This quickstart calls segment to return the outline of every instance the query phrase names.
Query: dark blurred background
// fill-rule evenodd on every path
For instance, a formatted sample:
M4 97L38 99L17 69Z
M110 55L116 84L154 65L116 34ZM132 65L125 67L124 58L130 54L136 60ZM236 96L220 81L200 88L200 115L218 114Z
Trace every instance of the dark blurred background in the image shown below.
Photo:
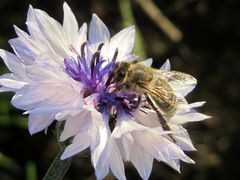
M79 24L90 21L92 13L96 13L107 25L113 35L127 25L136 24L138 31L136 52L140 54L142 59L149 57L154 58L154 67L158 68L168 57L172 64L172 69L188 73L198 78L198 84L196 88L187 98L190 102L206 100L208 103L198 110L213 117L203 122L185 124L191 136L192 140L198 151L187 153L197 164L191 165L181 162L181 175L163 164L155 161L150 179L169 179L173 180L186 179L200 180L211 179L237 179L240 171L240 138L239 134L240 128L239 110L240 92L239 76L240 64L240 0L157 0L153 1L141 0L67 0L76 16ZM27 127L27 117L22 115L22 111L15 109L10 103L13 93L0 93L0 180L7 180L23 179L34 180L42 178L59 150L51 128L46 136L43 132L30 136ZM62 8L63 1L57 0L0 0L0 48L12 51L7 42L16 36L13 29L13 23L26 31L25 21L29 4L45 11L54 18L61 22L63 17ZM88 157L75 157L71 166L64 179L68 180L83 179L95 179L94 172ZM137 172L131 164L126 164L126 175L128 179L140 179ZM0 69L1 74L8 72L1 60ZM106 179L114 179L111 173Z

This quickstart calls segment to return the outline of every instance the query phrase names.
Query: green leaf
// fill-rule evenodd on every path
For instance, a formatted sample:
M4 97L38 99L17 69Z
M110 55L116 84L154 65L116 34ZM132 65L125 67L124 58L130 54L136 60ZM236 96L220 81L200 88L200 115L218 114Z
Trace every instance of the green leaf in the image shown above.
M18 171L20 170L20 166L13 160L2 153L0 151L0 167L4 167L3 168L16 172L14 171Z

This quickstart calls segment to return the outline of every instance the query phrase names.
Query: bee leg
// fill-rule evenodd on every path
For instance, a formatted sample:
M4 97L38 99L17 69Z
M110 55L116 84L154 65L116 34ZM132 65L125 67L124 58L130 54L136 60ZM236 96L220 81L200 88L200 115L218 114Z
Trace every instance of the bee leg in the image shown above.
M152 96L149 96L146 92L145 94L147 101L153 109L157 114L158 117L160 122L163 127L164 128L166 128L163 130L169 130L171 129L167 126L165 118L162 116L162 114L157 106L154 102L154 100L150 97Z
M116 91L119 91L125 88L125 84L120 84L116 87Z
M157 114L159 120L161 125L162 125L163 130L169 131L171 130L169 126L168 126L166 121L162 114L157 106L154 102L154 101L151 96L149 96L146 92L145 94L147 101L153 109ZM174 138L173 139L172 135L169 135L169 137L174 141L172 142L176 142Z

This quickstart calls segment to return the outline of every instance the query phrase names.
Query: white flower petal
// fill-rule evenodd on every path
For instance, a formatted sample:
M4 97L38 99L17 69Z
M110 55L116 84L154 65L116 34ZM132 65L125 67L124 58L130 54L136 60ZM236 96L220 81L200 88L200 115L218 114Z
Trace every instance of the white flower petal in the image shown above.
M29 4L29 8L27 14L27 19L26 24L29 32L32 37L33 35L34 39L36 35L37 38L36 34L39 34L37 33L41 34L41 32L39 28L38 27L36 20L34 8L30 5Z
M177 133L173 133L172 136L176 142L175 143L180 147L181 147L182 150L187 151L194 151L196 150L193 145L188 133L186 129L185 129L181 126L180 125L172 124L169 123L169 127L174 131Z
M175 159L179 159L189 163L193 163L193 162L182 150L182 149L172 142L165 138L160 134L149 130L150 131L136 132L133 135L133 136L135 140L141 147L155 158L160 161L162 161L170 165L171 165L171 160Z
M74 109L70 109L64 110L60 112L55 115L55 119L59 121L63 121L67 119L69 116L74 117L80 114L83 109L79 109L79 107L78 107Z
M140 64L144 65L148 67L151 67L153 60L154 59L150 58L144 61L138 62Z
M1 76L0 77L0 85L9 88L10 91L16 91L16 90L21 88L28 83L20 80L18 80L20 79L16 77L12 74L5 74Z
M67 118L64 126L64 130L62 132L60 137L60 141L64 141L70 137L76 135L82 131L89 128L90 125L92 120L91 119L90 112L88 111L82 110L77 116L73 117L71 117Z
M101 172L107 172L107 168L110 168L113 173L116 177L117 179L124 180L126 179L124 169L124 167L120 152L114 139L115 138L110 138L108 141L108 143L105 148L96 167L96 175L98 178L96 179L102 179L103 177L103 173Z
M90 23L89 34L89 38L88 36L90 43L100 43L104 42L109 41L110 37L110 34L107 27L106 26L99 17L95 14L93 14L92 17L92 19Z
M140 146L134 145L132 150L131 148L131 157L130 159L133 164L136 168L138 172L142 178L142 179L146 180L148 179L150 175L152 170L153 158L152 156L143 150Z
M37 53L35 52L40 52L39 46L37 44L33 43L34 39L32 39L32 37L27 33L22 30L15 25L14 24L14 29L16 33L17 34L19 39L21 40L22 44L23 44L27 47L31 49L31 51Z
M79 105L79 97L81 100L81 97L77 91L70 85L69 84L57 83L47 82L49 83L32 83L31 85L27 85L25 86L20 90L16 93L12 100L12 104L17 107L21 109L27 110L39 107L43 108L47 106L61 106L65 107L69 105L73 107Z
M137 55L133 54L129 54L124 56L121 58L121 61L125 61L126 62L131 63L137 59L139 57Z
M37 20L35 11L31 5L30 4L27 15L27 19L26 23L30 36L29 36L25 33L22 31L18 31L18 35L21 39L24 44L26 44L27 47L31 48L31 49L36 55L41 54L46 51L52 52L53 53L55 52L53 48L45 37L44 32L42 32L42 30L39 26ZM15 27L15 30L17 33L16 29Z
M165 63L162 65L160 69L162 70L169 71L171 70L171 67L169 59L167 59Z
M75 49L80 55L80 49L82 48L80 48L83 43L87 41L87 25L88 24L84 23L83 24L80 28L78 34L75 38L76 38L73 44L75 48Z
M200 107L206 103L206 101L199 101L201 102L197 102L189 104L189 107L192 108Z
M46 39L57 54L62 55L62 57L69 57L70 51L70 44L67 43L65 36L65 34L62 27L57 21L52 18L46 13L43 11L36 9L34 9L34 12L36 23L42 34L42 36Z
M116 139L116 141L118 145L122 158L126 161L130 161L130 156L132 152L132 149L135 144L134 145L134 140L131 134L132 133L128 133L126 134L125 134L121 137L123 138L120 138Z
M0 92L3 92L14 91L13 89L5 87L0 87Z
M97 164L97 167L95 169L95 173L97 180L103 180L105 176L107 176L109 172L109 165L108 158L107 160Z
M180 134L182 135L173 135L174 140L175 140L177 145L180 147L181 147L182 150L187 151L196 151L196 150L193 145L189 136L190 135L184 134L186 135Z
M192 122L201 121L205 119L211 118L211 117L201 113L196 112L195 110L190 110L192 111L183 114L177 115L177 114L173 116L170 120L171 123L179 124L183 124L188 122Z
M110 132L108 126L104 120L101 113L100 113L94 109L92 109L91 112L92 119L93 125L91 129L92 135L91 154L92 163L95 169L97 165L102 152L103 152L104 149L108 140L108 139Z
M9 43L13 49L16 55L20 58L21 58L22 62L26 65L32 64L34 62L35 54L24 44L22 42L19 38L17 38L9 40Z
M58 79L59 78L55 72L54 74L54 72L47 69L43 67L41 67L37 65L32 65L27 67L26 66L26 71L27 75L31 80L36 82L37 81L49 80L49 78L54 78Z
M144 150L150 154L155 158L160 161L167 161L167 157L164 157L164 156L161 151L166 147L169 146L167 145L172 143L159 135L156 139L156 134L155 134L151 132L143 131L141 132L137 132L133 133L133 137L136 143L140 145Z
M78 24L76 19L71 9L65 1L63 4L64 13L63 28L67 37L68 41L69 44L73 43L75 40L75 39L78 35Z
M109 160L110 158L109 162L110 168L113 173L116 177L116 178L120 180L124 180L126 179L125 175L124 166L121 156L121 155L115 141L112 141L112 142L108 144L108 149L110 149L111 153L110 151ZM102 163L104 163L103 161Z
M28 126L30 134L33 135L33 134L38 132L41 131L49 126L54 120L54 114L50 113L45 113L47 114L34 115L30 114L29 117Z
M21 78L25 78L24 73L25 71L24 66L19 58L13 54L9 52L2 49L0 49L0 56L3 60L6 65L11 72L13 72L13 74Z
M51 82L54 84L61 82L61 83L66 84L76 84L75 81L66 74L59 65L58 62L50 61L52 62L45 62L41 59L47 59L53 57L54 59L54 56L48 56L44 55L42 56L37 58L35 64L31 65L30 65L25 68L27 77L33 81L33 82L40 81Z
M180 160L178 159L173 159L169 160L169 163L167 163L168 165L180 173Z
M111 135L112 137L117 138L121 138L122 135L133 131L141 131L147 129L147 128L139 124L138 124L134 121L133 121L132 117L124 113L121 113L120 115L119 113L117 118L115 127Z
M78 153L79 153L89 147L91 142L91 136L88 131L83 131L78 134L78 135L74 137L72 144L68 146L67 147L64 151L60 158L62 160L63 160L72 156Z
M135 35L135 30L134 26L130 26L132 27L126 28L122 30L111 38L109 46L110 47L109 49L108 56L110 59L113 58L114 52L115 54L116 49L118 49L118 54L117 61L121 61L125 59L122 58L127 55L132 51L134 43Z
M60 112L66 110L64 109L69 109L73 107L69 105L44 105L46 106L42 105L44 106L37 107L31 110L25 111L24 114L31 114L36 115L46 113L56 113L56 114Z

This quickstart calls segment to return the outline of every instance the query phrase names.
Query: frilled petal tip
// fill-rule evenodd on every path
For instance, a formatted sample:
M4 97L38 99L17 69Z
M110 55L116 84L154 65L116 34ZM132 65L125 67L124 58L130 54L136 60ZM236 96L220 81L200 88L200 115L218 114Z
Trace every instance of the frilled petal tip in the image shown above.
M71 137L78 135L79 133L85 129L87 129L91 124L91 116L90 112L83 110L75 116L71 116L75 114L70 114L72 115L68 117L64 117L68 120L65 121L64 128L60 136L60 141L64 141Z
M72 144L67 147L64 151L60 158L62 160L63 160L77 154L81 152L90 146L91 142L91 136L89 132L87 131L83 131L78 134L78 135L74 137Z
M152 63L153 63L153 59L151 58L148 59L144 61L139 62L139 64L146 65L144 66L151 67Z
M89 31L89 38L88 36L90 43L100 43L104 42L102 43L109 41L110 37L110 34L108 29L101 19L95 14L93 14L92 17L90 24Z
M109 57L113 57L113 53L117 50L116 49L118 50L118 54L117 61L124 61L127 55L132 52L134 44L135 36L135 27L133 26L131 26L122 30L111 38L109 45L108 55Z
M39 115L34 115L30 114L29 117L28 126L30 134L32 135L47 128L54 120L54 114L49 113L42 115L43 114Z
M15 76L23 78L25 72L23 63L22 63L20 58L19 58L15 55L5 50L1 49L0 50L0 56L3 60L5 64L8 68Z
M205 105L205 101L201 101L203 102L197 102L190 104L189 105L190 111L189 111L185 113L178 113L173 116L170 120L171 123L179 124L183 124L189 122L195 122L200 121L211 118L211 116L206 115L202 113L197 112L194 108L202 106L204 103Z
M74 42L76 37L78 37L78 24L76 18L71 9L65 1L63 4L64 15L63 24L63 28L66 33L66 35L68 39L69 42Z

